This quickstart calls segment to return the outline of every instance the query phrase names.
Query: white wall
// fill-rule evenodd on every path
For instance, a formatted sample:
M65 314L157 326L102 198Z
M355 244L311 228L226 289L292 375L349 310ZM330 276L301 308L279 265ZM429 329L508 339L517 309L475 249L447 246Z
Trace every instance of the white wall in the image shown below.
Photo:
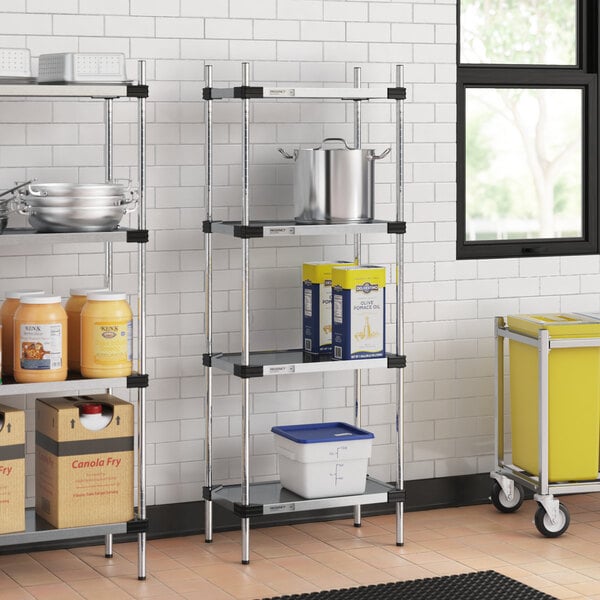
M361 66L365 85L393 85L396 61L406 65L406 257L406 435L407 479L485 472L493 463L493 357L492 322L494 315L533 311L598 310L599 257L540 258L455 262L455 1L222 0L13 0L1 3L0 47L29 47L34 54L63 51L120 51L126 53L130 77L136 78L136 59L146 59L151 96L148 106L148 224L152 231L148 251L148 350L151 385L148 391L148 502L157 504L200 499L204 476L204 385L201 355L204 350L203 248L204 108L201 100L204 64L214 64L215 85L239 84L242 60L250 61L252 84L345 85L352 81L352 67ZM0 108L0 186L32 175L41 180L98 181L104 179L102 102L42 102L3 102ZM352 106L335 103L263 102L252 104L252 218L291 217L291 167L279 157L276 147L318 142L324 135L352 135ZM252 242L252 345L258 349L300 345L300 264L306 260L352 258L351 239L310 238ZM252 379L252 471L258 480L277 476L270 427L275 424L352 418L353 397L348 373ZM27 253L21 248L0 249L0 290L40 287L66 297L70 287L98 286L103 280L103 245L35 245ZM215 103L215 218L239 218L240 106L235 103ZM240 243L215 235L215 350L239 350ZM371 473L386 480L394 479L394 372L374 371L365 376L363 424L377 434ZM215 379L215 480L232 481L239 477L240 385L238 380L218 373ZM115 102L116 176L136 178L136 102ZM382 102L364 105L363 145L381 150L395 140L392 103ZM394 219L394 162L377 165L376 217ZM115 287L132 293L136 290L135 256L125 244L117 247ZM386 236L365 236L364 260L387 265L390 283L395 244ZM25 406L26 399L16 397L10 403Z

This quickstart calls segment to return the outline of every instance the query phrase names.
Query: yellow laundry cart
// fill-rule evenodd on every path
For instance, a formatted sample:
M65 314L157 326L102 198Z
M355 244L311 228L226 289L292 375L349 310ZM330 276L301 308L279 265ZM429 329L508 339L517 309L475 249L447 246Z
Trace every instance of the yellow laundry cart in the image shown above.
M551 494L579 493L586 491L600 491L599 468L600 424L600 319L590 315L570 313L515 315L496 319L497 360L496 379L496 444L497 466L493 472L492 501L501 512L512 512L520 508L524 495L523 487L531 488L540 506L534 520L538 529L546 537L555 537L565 532L569 524L568 510ZM512 437L512 462L507 462L504 451L504 339L509 339L509 364L510 418Z

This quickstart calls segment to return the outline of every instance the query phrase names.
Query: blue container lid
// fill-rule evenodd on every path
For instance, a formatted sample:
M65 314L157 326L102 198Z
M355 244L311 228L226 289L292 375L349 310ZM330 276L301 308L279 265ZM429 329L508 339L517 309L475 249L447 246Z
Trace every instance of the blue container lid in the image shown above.
M271 431L276 434L298 443L306 444L311 443L336 442L343 440L355 440L370 439L374 438L374 434L370 432L342 422L331 422L329 423L321 423L280 426L272 427Z

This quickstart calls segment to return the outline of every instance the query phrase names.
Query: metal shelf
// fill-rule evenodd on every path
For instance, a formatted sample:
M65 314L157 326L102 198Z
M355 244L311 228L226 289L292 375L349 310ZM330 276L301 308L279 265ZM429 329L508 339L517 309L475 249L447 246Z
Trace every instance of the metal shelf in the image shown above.
M348 360L334 360L331 355L312 355L305 352L301 349L292 349L290 350L250 352L250 360L248 365L242 364L240 353L214 354L210 357L210 365L232 374L243 378L300 373L332 372L337 371L401 367L405 366L405 358L395 354L388 353L385 357L368 359Z
M386 483L367 477L365 493L361 494L323 498L308 499L297 495L285 488L278 482L266 482L250 484L250 505L241 505L241 485L233 485L218 487L212 490L211 499L228 510L243 517L245 512L249 512L252 516L324 509L360 505L386 503L397 500L390 498L390 494L403 495L401 491Z
M48 84L24 83L22 84L0 84L0 97L49 97L72 98L100 98L105 99L127 97L147 97L148 93L146 86L129 85L125 83L119 84Z
M67 380L52 382L28 383L15 383L12 378L4 378L1 386L0 384L0 397L24 394L47 393L82 392L101 389L102 388L141 388L147 386L147 377L135 374L128 377L102 378L84 378L77 374L70 373Z
M370 222L313 224L301 224L294 221L251 221L248 226L242 226L240 221L220 221L206 222L205 229L210 227L210 232L224 234L236 237L252 237L256 238L264 237L302 236L358 234L362 233L372 234L404 233L407 225L403 222L391 222L375 220Z
M30 228L8 228L0 234L0 247L18 245L33 241L43 243L43 242L56 243L70 243L115 242L147 241L149 233L145 230L122 228L113 231L99 232L80 232L58 233L39 233Z
M7 546L19 544L44 542L56 540L77 539L75 538L102 536L109 534L127 533L128 529L128 523L119 523L57 529L36 515L35 509L31 508L25 510L25 515L26 527L25 531L5 534L0 534L0 546Z
M213 533L213 500L224 503L240 517L242 565L250 563L250 521L252 516L274 512L287 512L344 506L354 506L354 526L361 526L361 504L395 502L396 506L396 544L403 545L404 465L404 449L403 422L404 418L403 369L406 365L404 350L402 298L403 280L403 235L395 235L396 253L396 353L379 358L341 361L307 354L301 349L260 352L251 352L250 335L251 308L250 303L250 239L264 237L350 234L353 238L355 264L362 264L361 233L405 234L403 168L403 101L406 97L402 65L396 65L396 87L362 87L359 67L354 67L354 84L343 87L272 87L250 86L249 63L243 61L241 85L227 88L213 88L212 65L205 65L205 83L202 96L205 101L206 151L206 216L203 226L205 245L206 351L204 355L206 400L205 487L205 540L211 542ZM331 100L354 101L354 147L361 149L361 102L369 100L394 100L396 111L396 189L395 222L299 224L294 221L250 221L250 104L261 99L298 101L305 100ZM362 410L362 369L396 368L396 405L395 418L397 437L396 488L369 480L365 494L322 499L304 499L281 488L280 483L250 485L250 378L271 375L352 370L354 374L344 377L344 385L354 384L354 424L360 427ZM241 213L239 222L213 221L213 100L240 99L241 109ZM212 254L213 232L241 238L241 277L242 319L240 352L223 354L213 352L213 273ZM215 367L241 378L241 474L239 486L213 487L213 371Z
M70 375L66 381L18 384L8 378L0 387L0 395L78 393L107 388L137 388L137 498L136 519L127 523L60 529L37 523L33 511L27 513L27 528L25 532L0 535L0 546L19 543L34 543L42 541L105 535L105 555L112 555L112 533L138 532L138 580L146 579L146 462L146 388L148 384L146 361L146 243L149 237L146 228L146 99L148 95L145 61L138 61L138 83L123 82L116 84L49 84L0 82L0 98L86 98L103 100L105 121L105 181L114 180L114 118L113 101L117 98L137 98L137 131L139 194L139 207L137 215L138 229L119 229L109 232L38 233L29 228L5 230L0 237L0 248L9 246L22 247L24 252L31 251L32 243L73 243L104 242L104 271L105 285L112 289L114 280L113 241L137 242L138 287L138 344L137 373L128 377L93 379Z
M205 87L203 96L205 100L236 99L248 98L257 99L332 99L343 100L404 99L406 89L398 87L394 88L382 87L324 87L320 88L300 87L272 87L238 86L240 87L223 88Z

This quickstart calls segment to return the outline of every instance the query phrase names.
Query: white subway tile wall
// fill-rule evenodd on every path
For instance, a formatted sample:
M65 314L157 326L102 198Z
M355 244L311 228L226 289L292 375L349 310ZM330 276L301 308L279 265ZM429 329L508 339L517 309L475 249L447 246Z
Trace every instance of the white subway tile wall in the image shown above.
M0 46L31 48L34 71L40 53L67 51L124 51L130 79L137 78L137 59L146 59L150 98L148 102L148 223L151 233L148 249L148 366L152 382L148 392L148 502L162 504L200 499L204 482L205 394L202 354L205 350L204 247L204 107L201 99L205 64L213 64L215 86L240 85L241 61L249 61L253 85L351 85L354 66L361 66L364 85L388 85L394 82L396 61L404 63L408 98L405 106L406 298L406 477L412 479L485 472L491 467L493 448L493 317L522 311L599 310L599 257L536 258L462 262L455 261L456 41L454 0L345 1L341 0L178 0L59 0L49 4L40 0L20 0L1 6ZM104 134L102 101L2 101L0 109L0 187L31 177L56 181L95 181L104 180ZM276 150L314 143L329 135L352 138L352 105L332 102L256 102L251 105L251 218L292 218L292 169ZM262 240L251 243L251 343L255 349L300 346L301 265L305 260L352 259L352 238ZM275 424L354 419L352 377L317 374L252 380L252 475L256 481L276 478L277 468L270 428ZM15 288L40 288L66 297L70 288L103 284L103 244L43 244L0 250L0 293ZM233 101L214 105L214 219L235 219L240 217L240 106ZM240 249L238 241L214 235L214 350L235 351L240 347ZM364 372L362 424L376 433L371 472L383 480L395 479L395 373ZM214 379L214 478L219 484L238 480L240 469L240 380L217 373ZM137 180L136 103L125 100L115 102L115 177ZM381 150L395 144L394 107L384 101L363 104L363 145ZM376 218L395 218L393 155L377 166ZM395 254L392 237L364 236L364 259L387 266L390 299L394 295L393 266ZM114 286L129 293L135 308L136 254L127 244L117 244ZM390 350L394 342L393 306L388 311ZM33 407L33 398L12 397L10 403ZM29 470L28 503L32 505L33 473ZM12 225L24 225L25 217L12 215ZM30 451L33 417L28 415Z

